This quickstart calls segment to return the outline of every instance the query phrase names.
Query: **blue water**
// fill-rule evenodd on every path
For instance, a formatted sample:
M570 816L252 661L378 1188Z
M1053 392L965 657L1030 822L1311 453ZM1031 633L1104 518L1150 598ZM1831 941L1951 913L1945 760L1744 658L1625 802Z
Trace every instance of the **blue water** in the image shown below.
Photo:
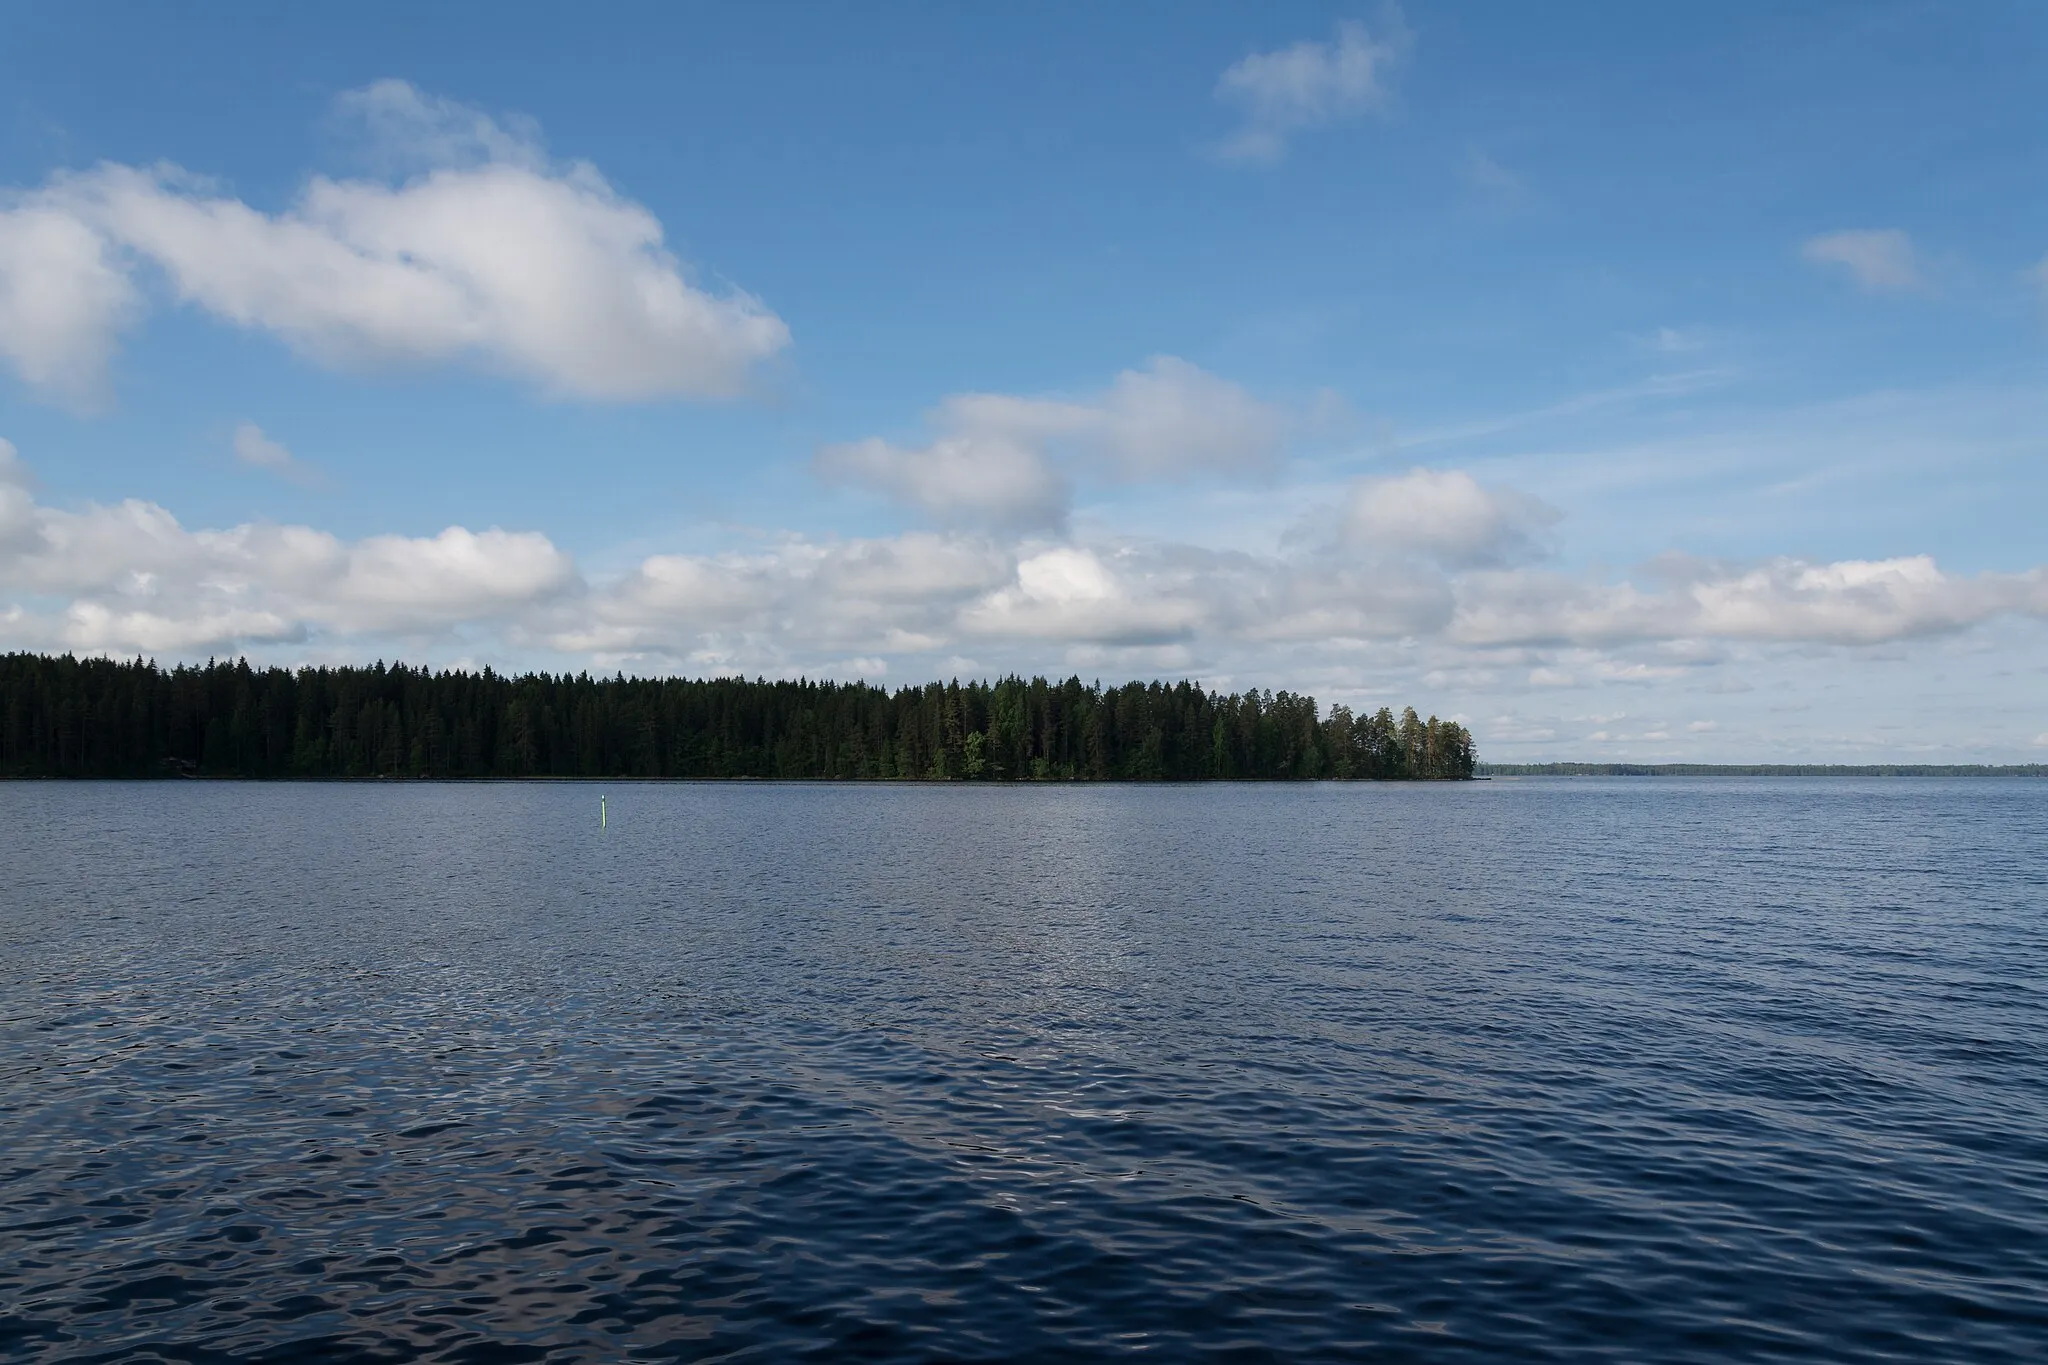
M2048 1354L2048 782L1616 779L1426 785L1023 788L614 784L602 830L596 785L0 784L0 1358L31 1361L1026 1360L2021 1361Z

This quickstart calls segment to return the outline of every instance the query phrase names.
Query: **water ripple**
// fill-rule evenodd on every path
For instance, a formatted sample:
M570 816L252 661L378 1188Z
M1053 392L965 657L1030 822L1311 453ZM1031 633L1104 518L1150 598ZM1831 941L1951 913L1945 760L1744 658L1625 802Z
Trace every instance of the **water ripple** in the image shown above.
M596 831L589 786L0 785L0 1125L0 1357L37 1361L1049 1360L1146 1354L1172 1359L2025 1361L2048 1343L2047 786L2032 783L1531 781L1432 787L988 789L638 786L612 793L612 827Z

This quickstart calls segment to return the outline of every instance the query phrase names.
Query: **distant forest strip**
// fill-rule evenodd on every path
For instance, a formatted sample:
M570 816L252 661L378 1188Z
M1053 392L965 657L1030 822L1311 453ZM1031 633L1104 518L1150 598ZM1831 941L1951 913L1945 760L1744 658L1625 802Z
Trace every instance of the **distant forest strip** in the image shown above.
M2048 765L1939 765L1917 764L1843 765L1762 764L1633 764L1563 762L1530 764L1480 763L1475 765L1477 776L1762 776L1795 777L2048 777Z
M1285 692L1214 693L1187 682L1102 686L1040 678L882 688L863 683L494 673L387 666L258 670L241 661L161 668L153 662L18 653L0 656L0 775L12 777L567 777L982 780L1461 779L1474 775L1472 736L1456 723L1383 709L1367 716L1336 705L1324 716L1313 697Z

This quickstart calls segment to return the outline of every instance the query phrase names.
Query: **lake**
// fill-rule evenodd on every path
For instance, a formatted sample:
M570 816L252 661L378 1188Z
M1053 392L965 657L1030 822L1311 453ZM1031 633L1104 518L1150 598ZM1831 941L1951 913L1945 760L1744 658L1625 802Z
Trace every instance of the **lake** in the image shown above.
M2048 783L2026 780L1536 779L1455 784L1010 787L869 785L0 783L0 1357L25 1361L1196 1360L1661 1361L2020 1361L2048 1357Z

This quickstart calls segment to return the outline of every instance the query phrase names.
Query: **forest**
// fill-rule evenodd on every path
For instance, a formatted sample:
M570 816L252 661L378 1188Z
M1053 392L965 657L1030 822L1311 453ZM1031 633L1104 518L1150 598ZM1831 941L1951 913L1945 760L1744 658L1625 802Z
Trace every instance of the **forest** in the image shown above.
M403 665L255 669L242 660L161 668L154 662L17 653L0 656L0 777L38 777L903 779L993 781L1281 779L1465 779L1474 775L1473 740L1461 725L1407 711L1357 714L1340 705L1323 715L1313 697L1284 691L1210 692L1193 683L1133 682L1118 686L1017 678L885 688L858 682L610 677L431 670Z

